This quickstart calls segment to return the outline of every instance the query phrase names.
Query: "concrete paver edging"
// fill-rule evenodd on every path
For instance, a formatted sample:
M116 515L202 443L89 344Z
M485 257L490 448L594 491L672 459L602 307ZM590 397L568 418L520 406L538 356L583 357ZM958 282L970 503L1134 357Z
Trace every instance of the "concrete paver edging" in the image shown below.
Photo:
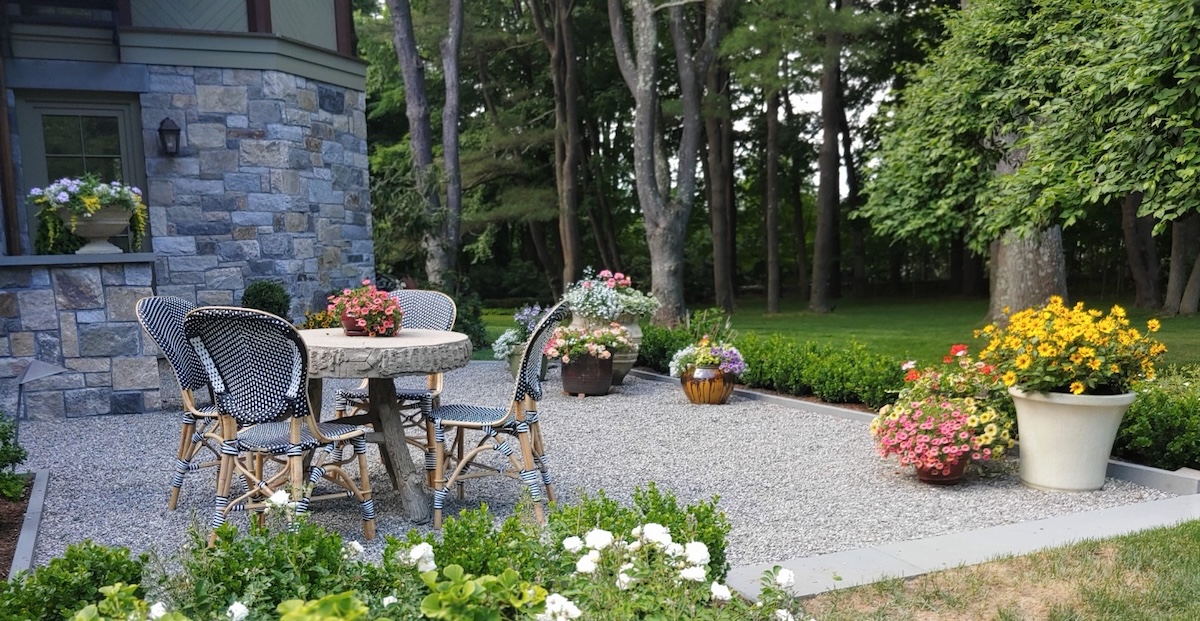
M728 574L727 585L753 600L758 598L762 573L776 565L793 570L796 582L790 591L803 598L827 591L853 587L893 578L909 578L932 572L985 562L1014 555L1026 554L1089 539L1110 538L1200 518L1200 471L1184 468L1173 472L1110 459L1106 475L1177 495L1173 498L1061 516L1043 520L1003 525L977 530L782 561L778 563L736 567ZM829 405L737 388L734 393L741 397L867 423L873 418L872 414ZM635 369L632 374L647 380L677 382L677 378Z
M34 479L26 511L12 561L8 579L13 580L20 572L32 569L35 549L49 480L49 470L40 469L33 472Z

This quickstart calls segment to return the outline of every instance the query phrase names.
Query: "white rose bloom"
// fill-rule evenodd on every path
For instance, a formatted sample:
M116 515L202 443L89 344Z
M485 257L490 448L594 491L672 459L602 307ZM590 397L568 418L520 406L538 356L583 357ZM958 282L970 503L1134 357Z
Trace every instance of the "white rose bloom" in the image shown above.
M431 545L425 541L413 547L409 552L409 565L414 564L424 559L432 562L433 558L433 550Z
M593 529L586 534L584 539L586 546L594 550L602 550L612 544L614 540L613 533L602 529Z
M431 555L431 556L420 558L417 562L417 570L422 573L436 570L437 566L436 564Z
M397 603L398 599L394 596L389 595L384 597L381 601L382 605L386 607L391 605Z
M641 534L642 539L665 547L671 543L672 539L668 528L660 524L654 523L649 523L642 527Z
M627 547L627 551L631 553L635 552L642 547L642 543L639 541L635 541L630 543Z
M681 570L680 577L686 580L699 582L703 582L706 578L706 568L701 566L692 566Z
M665 553L672 558L676 558L684 555L684 547L678 543L672 542L665 546Z
M776 584L781 587L791 587L794 583L794 572L786 568L781 568L776 575L775 580Z
M583 541L577 536L572 536L563 540L562 545L569 552L576 553L583 549Z
M774 618L778 621L795 621L794 617L789 611L781 609L775 610Z
M687 561L692 564L699 565L707 565L711 559L707 546L702 542L694 541L686 544L685 549L685 556Z
M267 503L280 507L286 507L290 502L290 496L286 490L277 490L268 498Z
M579 618L582 614L579 608L570 600L559 594L554 593L546 597L545 605L545 612L540 614L535 618L539 621L564 621Z
M247 607L240 601L236 601L227 608L226 616L232 621L242 621L247 618L249 611Z
M589 557L591 556L583 556L576 562L576 571L579 573L593 573L597 567L596 562Z
M600 552L594 549L589 551L585 556L595 563L598 563L600 559Z
M149 619L158 619L164 616L168 612L165 605L162 601L154 603L147 615Z
M642 532L642 526L639 525L632 529L631 533L633 537L640 539Z
M715 581L711 583L710 590L712 599L718 601L727 601L731 600L732 596L730 589L726 586Z
M616 582L617 587L622 590L626 590L633 581L633 580L628 574L621 572L618 576Z
M364 548L362 544L354 539L350 541L346 542L345 546L348 557L355 557L360 555L364 552Z

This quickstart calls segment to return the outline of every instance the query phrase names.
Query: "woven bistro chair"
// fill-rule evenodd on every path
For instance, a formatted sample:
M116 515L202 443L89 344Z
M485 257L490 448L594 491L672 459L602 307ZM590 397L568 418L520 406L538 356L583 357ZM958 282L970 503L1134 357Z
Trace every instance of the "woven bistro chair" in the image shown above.
M424 429L424 435L416 437L405 436L408 443L424 451L428 483L432 486L435 458L433 452L434 440L432 427L421 419L421 413L436 406L444 385L443 373L427 375L426 388L410 387L396 387L397 401L403 420L403 429L418 428ZM448 331L453 328L458 309L452 298L441 292L429 290L401 289L388 293L399 304L403 312L400 329L418 329ZM368 393L365 380L357 389L338 389L335 394L335 417L340 418L369 408Z
M217 416L215 405L197 406L194 392L209 387L208 378L184 332L184 318L195 306L189 301L174 296L153 296L140 299L135 307L139 323L166 357L175 372L181 392L183 408L182 427L168 499L168 510L177 509L178 498L185 476L190 472L218 465L220 437L212 433L216 424ZM197 462L197 455L205 448L212 453L212 458Z
M499 475L517 478L527 485L534 503L535 518L541 524L544 520L542 487L547 500L553 501L555 497L536 405L543 395L540 377L542 351L554 329L568 313L567 303L561 302L546 313L532 332L522 357L520 369L509 404L504 407L493 407L452 404L433 407L426 415L433 423L436 444L433 503L435 529L440 529L444 504L452 486L457 486L461 499L463 482L470 479ZM487 451L499 452L516 472L506 467L493 467L474 462L476 458ZM483 438L470 451L464 451L464 432L483 431ZM445 444L447 427L456 429L454 455L447 451ZM447 467L452 462L454 467L450 475L446 476ZM518 446L513 448L509 438L516 438Z
M189 312L185 319L185 332L209 377L217 406L222 440L221 455L210 543L231 510L264 510L264 500L280 488L289 491L297 504L297 513L306 513L311 500L349 496L360 502L365 539L375 538L374 509L366 457L367 446L364 428L336 423L319 423L313 414L307 395L308 354L301 336L287 321L266 312L234 307L201 307ZM347 491L311 497L311 488L323 477ZM249 491L230 499L231 481L235 473L247 478ZM284 467L267 477L263 473L264 461L280 462ZM356 458L359 477L357 483L342 467ZM304 476L304 459L311 451L314 455L309 477ZM353 447L353 457L342 458L344 444Z

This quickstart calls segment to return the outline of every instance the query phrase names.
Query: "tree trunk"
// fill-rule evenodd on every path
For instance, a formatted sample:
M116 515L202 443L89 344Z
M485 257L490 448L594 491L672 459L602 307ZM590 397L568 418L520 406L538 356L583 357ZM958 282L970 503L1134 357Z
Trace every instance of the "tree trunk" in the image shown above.
M422 246L426 254L426 277L433 286L438 287L445 283L450 270L449 249L449 240L442 238L442 223L445 218L440 202L437 182L433 168L433 142L428 101L425 93L424 76L414 34L409 0L386 0L393 21L393 40L404 85L411 148L417 192L424 197L427 213L433 221L439 223L438 230L426 232L422 240Z
M1159 291L1159 273L1157 252L1152 234L1152 218L1138 218L1137 213L1143 198L1142 192L1135 192L1130 194L1122 201L1121 210L1122 231L1125 243L1127 259L1135 288L1135 308L1157 308L1161 306Z
M1067 292L1061 230L1057 225L1023 238L1013 231L1009 231L991 245L991 299L986 321L1002 321L1011 313L1045 304L1052 295L1066 296Z
M705 4L705 37L693 57L681 4L668 7L668 22L675 53L682 113L682 123L678 147L674 153L677 170L673 192L664 145L664 129L661 124L656 73L658 42L654 3L650 0L632 0L632 47L624 27L621 0L608 0L610 28L619 69L634 98L634 175L651 260L652 292L661 304L653 319L659 325L674 326L681 322L685 314L683 291L683 253L685 230L694 200L697 159L702 124L700 110L702 88L699 78L704 75L714 54L722 0L708 0Z
M449 274L456 270L459 244L462 207L462 179L460 166L458 121L460 110L458 58L461 44L464 16L463 0L449 0L449 15L447 36L441 41L440 47L444 76L445 102L442 114L443 153L444 171L446 183L446 215L441 231L446 244L444 266ZM442 282L443 286L456 283L458 279L452 279L452 283Z
M766 116L767 135L766 140L766 191L765 212L767 263L767 314L779 314L780 291L779 234L778 212L779 208L779 118L780 95L776 91L767 97Z
M708 148L704 159L707 185L710 222L713 250L713 275L716 306L728 312L732 312L734 305L733 265L732 258L733 237L729 225L729 210L734 209L730 199L732 195L727 188L727 169L733 165L725 159L727 152L724 143L725 133L722 126L730 123L731 119L718 112L711 112L704 117ZM708 92L722 98L728 97L729 75L727 71L722 71L720 62L713 62L706 75Z
M823 140L818 159L819 177L817 204L817 215L812 276L812 292L809 305L810 310L817 313L830 313L832 281L838 276L834 273L836 264L835 255L837 248L837 225L840 190L839 177L838 129L839 113L841 107L838 95L838 86L840 79L840 56L842 44L842 33L832 30L825 33L824 67L821 82L821 112L823 131Z
M846 213L852 215L858 207L861 199L859 179L854 157L852 137L845 109L845 101L839 86L839 127L842 143L842 158L845 169L848 193L845 208ZM868 280L866 269L866 221L862 219L851 219L849 223L851 230L851 253L852 293L859 298L867 296Z
M803 202L801 188L802 184L798 177L794 177L790 183L790 200L793 210L793 233L795 237L795 258L797 266L798 277L797 284L799 288L802 302L806 302L810 289L807 255L806 230L803 208Z
M1192 315L1197 313L1200 308L1200 254L1198 254L1193 264L1192 269L1181 298L1179 313L1183 315Z
M1200 233L1197 226L1200 222L1200 216L1194 213L1176 220L1172 224L1172 240L1169 269L1169 273L1163 309L1164 313L1172 316L1179 314L1191 253L1195 250L1197 239Z
M545 238L545 228L541 221L529 221L528 226L531 241L546 278L548 287L556 298L563 294L563 283L558 280L561 275L561 268L555 264L554 257L547 246Z

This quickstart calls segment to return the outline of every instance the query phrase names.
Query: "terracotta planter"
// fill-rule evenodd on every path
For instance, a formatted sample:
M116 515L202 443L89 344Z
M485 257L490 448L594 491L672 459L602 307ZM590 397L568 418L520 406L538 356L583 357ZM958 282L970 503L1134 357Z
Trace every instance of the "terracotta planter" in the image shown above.
M1020 456L1019 477L1024 484L1038 489L1072 491L1088 491L1100 489L1104 485L1109 457L1123 415L1136 398L1136 393L1113 395L1076 395L1060 393L1028 393L1011 386L1009 392L1016 406Z
M520 371L521 360L525 350L526 344L519 344L507 358L510 373L515 380ZM541 356L541 360L539 376L539 381L545 381L548 365L548 361L545 356Z
M921 482L937 485L955 485L962 481L968 460L962 457L955 463L947 465L943 463L941 468L936 468L921 466L917 466L917 477Z
M109 238L121 234L129 226L132 215L130 211L119 207L104 207L89 216L80 215L76 216L74 233L88 240L87 244L75 251L75 254L94 254L120 253L124 251L108 241ZM71 213L65 209L59 209L57 213L69 230L72 224Z
M690 402L696 404L723 404L727 402L733 391L737 378L731 374L725 373L715 366L690 367L683 372L680 379L682 388Z
M590 356L577 356L562 364L562 382L564 391L571 394L594 395L604 395L609 393L612 383L612 358L601 359Z

